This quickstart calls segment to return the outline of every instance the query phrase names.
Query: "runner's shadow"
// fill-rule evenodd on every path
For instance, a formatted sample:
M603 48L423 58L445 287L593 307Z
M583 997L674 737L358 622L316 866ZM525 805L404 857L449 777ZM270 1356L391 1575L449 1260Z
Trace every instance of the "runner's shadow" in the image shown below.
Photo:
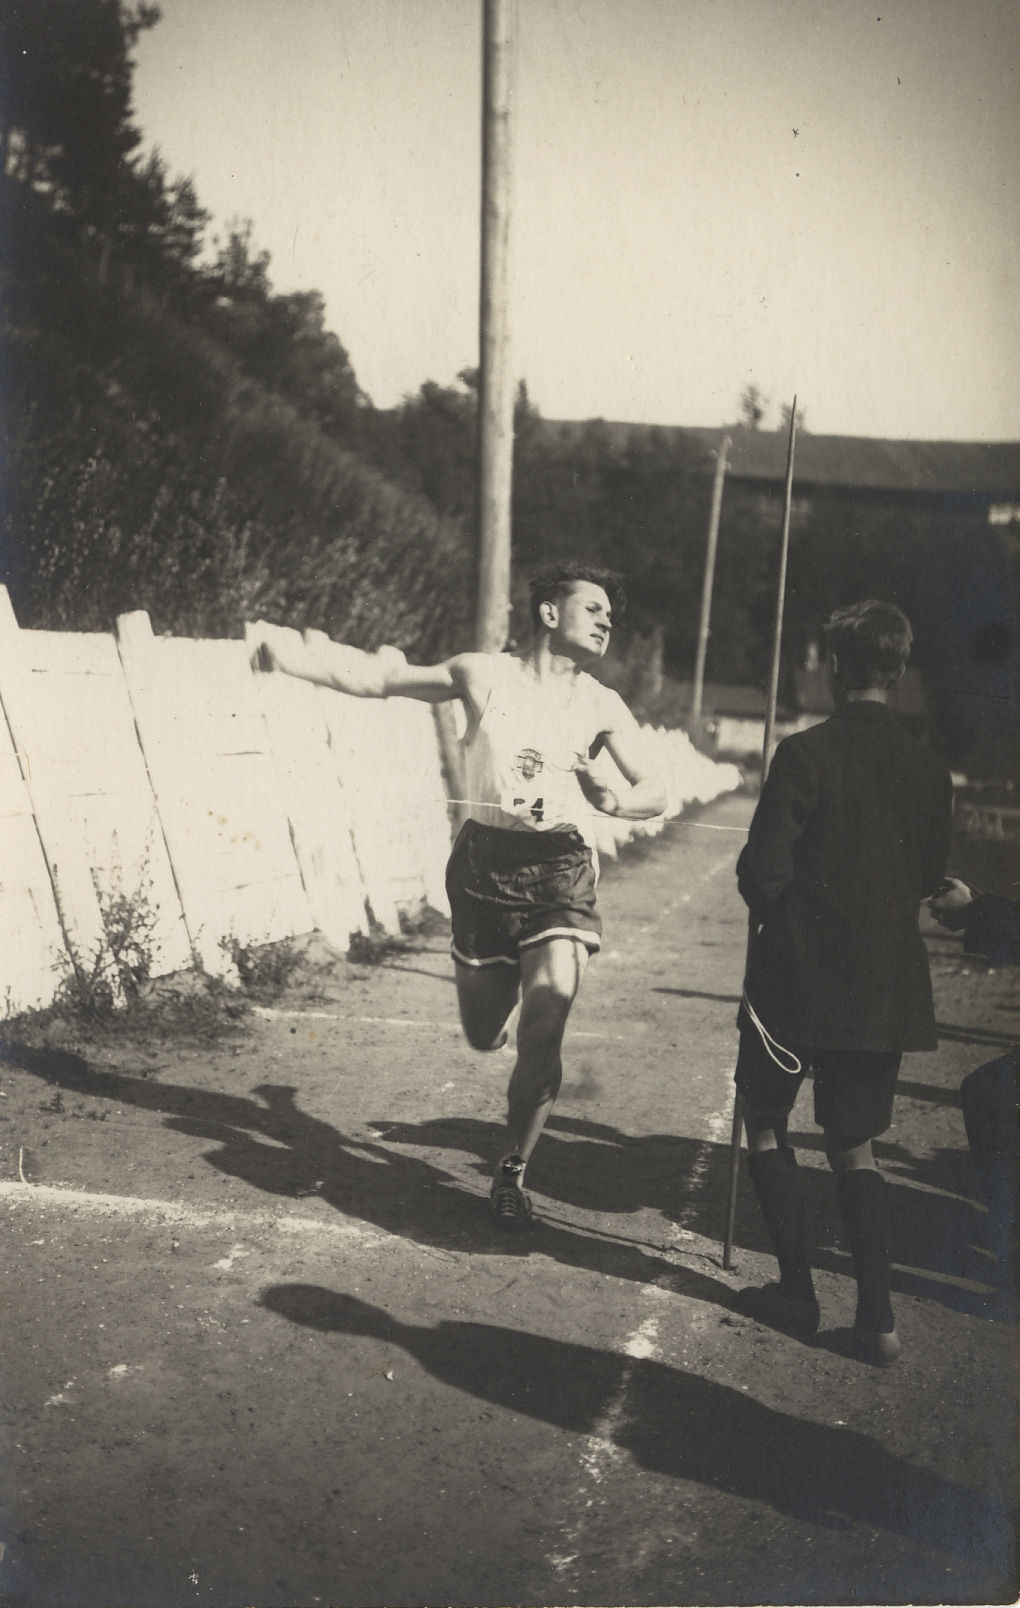
M703 1159L718 1147L676 1134L630 1135L612 1126L553 1112L547 1122L540 1145L528 1165L527 1185L542 1197L567 1207L600 1214L632 1214L643 1209L658 1210L668 1222L683 1219L684 1225L700 1233L698 1218L703 1209ZM388 1144L461 1152L474 1157L473 1169L488 1177L497 1158L502 1132L479 1118L442 1117L415 1123L376 1121L370 1125Z
M720 1245L724 1234L730 1159L729 1146L672 1135L631 1136L612 1126L556 1113L550 1118L528 1170L528 1184L541 1199L533 1234L546 1252L545 1236L555 1231L548 1202L587 1213L630 1216L642 1210L658 1211L664 1220ZM980 1208L943 1183L938 1190L913 1188L907 1166L903 1182L887 1174L894 1292L917 1294L970 1315L988 1316L992 1294L951 1282L955 1279L986 1282L991 1271L973 1247L983 1239ZM377 1121L370 1126L390 1145L463 1152L474 1157L476 1170L487 1175L494 1159L492 1126L478 1119L450 1117L413 1124ZM832 1175L827 1165L800 1168L815 1249L814 1264L819 1270L852 1278ZM772 1258L772 1249L743 1161L739 1170L734 1248ZM791 1134L798 1150L821 1149L821 1136ZM926 1166L918 1164L918 1181L933 1183Z
M532 1231L496 1237L487 1210L487 1180L495 1134L492 1126L475 1119L450 1119L416 1125L373 1123L371 1137L348 1136L300 1108L293 1086L259 1085L257 1099L96 1068L70 1052L6 1045L3 1058L66 1090L161 1114L169 1128L216 1144L204 1157L210 1166L266 1193L288 1198L317 1197L344 1214L426 1246L494 1256L548 1255L564 1264L638 1282L663 1282L677 1291L730 1310L734 1306L732 1287L705 1269L680 1262L662 1246L552 1218L541 1209ZM665 1135L636 1138L610 1126L554 1114L529 1170L529 1182L546 1198L592 1214L633 1213L645 1206L722 1246L729 1147ZM890 1181L893 1262L893 1287L971 1314L988 1315L989 1296L924 1276L924 1270L973 1275L962 1248L981 1236L972 1201L933 1202L931 1195ZM818 1244L817 1267L847 1276L847 1257L829 1248L842 1242L828 1170L806 1167L802 1170ZM467 1151L483 1158L477 1195L443 1167L394 1147L409 1144ZM734 1247L771 1255L764 1226L742 1167Z
M711 1275L668 1259L656 1246L594 1232L540 1217L529 1231L516 1235L497 1234L488 1215L488 1177L477 1195L465 1189L455 1177L436 1165L369 1139L349 1138L299 1110L290 1087L263 1085L256 1090L270 1106L270 1145L259 1135L235 1126L172 1117L168 1127L215 1141L218 1148L205 1156L209 1164L262 1190L290 1196L316 1196L345 1215L430 1247L484 1255L520 1257L538 1253L570 1266L625 1280L666 1283L677 1292L731 1309L733 1290Z
M294 1086L261 1084L252 1091L259 1099L168 1083L93 1067L73 1053L7 1045L4 1058L60 1088L163 1115L166 1127L182 1134L212 1141L215 1147L203 1156L210 1166L263 1192L290 1199L316 1197L349 1217L429 1247L503 1257L525 1257L533 1252L608 1276L640 1282L666 1282L677 1291L730 1309L734 1293L722 1280L669 1259L660 1249L566 1224L540 1223L524 1234L498 1234L489 1218L487 1178L475 1193L441 1167L368 1136L346 1136L330 1124L300 1109Z
M869 1435L812 1422L763 1405L745 1392L649 1359L639 1359L507 1327L446 1319L433 1326L405 1323L354 1296L313 1285L280 1284L264 1290L259 1304L292 1322L324 1332L360 1336L403 1349L440 1382L514 1414L524 1414L573 1434L607 1436L646 1470L759 1503L796 1520L849 1533L861 1524L886 1531L979 1569L988 1588L1001 1584L1011 1560L1012 1529L1003 1503L898 1457ZM917 1601L917 1557L903 1561L904 1580L886 1577L891 1593L883 1601ZM608 1411L623 1401L625 1412Z

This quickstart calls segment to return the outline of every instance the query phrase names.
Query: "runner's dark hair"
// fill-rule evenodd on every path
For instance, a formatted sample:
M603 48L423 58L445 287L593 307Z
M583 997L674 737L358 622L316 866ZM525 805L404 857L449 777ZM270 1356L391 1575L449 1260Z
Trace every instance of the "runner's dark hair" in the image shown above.
M569 592L576 582L588 582L602 588L608 596L615 624L619 623L626 608L626 596L619 576L610 570L581 562L567 561L550 564L536 572L529 581L531 619L536 630L541 623L539 611L541 604L548 601L556 602Z
M899 679L909 659L913 635L909 620L895 605L871 599L836 610L825 626L826 645L837 659L844 685L850 690L890 687Z

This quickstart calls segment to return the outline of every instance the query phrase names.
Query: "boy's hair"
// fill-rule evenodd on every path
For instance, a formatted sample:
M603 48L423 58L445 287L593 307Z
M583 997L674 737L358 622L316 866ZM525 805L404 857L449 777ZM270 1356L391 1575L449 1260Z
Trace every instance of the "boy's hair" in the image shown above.
M615 623L622 617L626 604L625 594L619 578L614 572L588 564L570 561L551 565L536 573L529 582L532 625L537 629L541 623L539 610L542 603L549 601L556 603L569 592L575 582L588 582L602 588L608 596Z
M838 660L841 678L848 691L857 691L872 688L888 689L898 680L909 659L913 635L909 620L896 606L877 600L868 600L834 611L825 628L826 645Z

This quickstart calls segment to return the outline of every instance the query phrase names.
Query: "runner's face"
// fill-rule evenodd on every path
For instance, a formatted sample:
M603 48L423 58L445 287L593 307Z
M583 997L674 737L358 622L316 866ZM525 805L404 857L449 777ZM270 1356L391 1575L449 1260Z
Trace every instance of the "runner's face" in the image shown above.
M600 585L586 581L573 582L570 592L560 600L557 606L557 620L552 632L557 647L576 656L603 657L609 644L612 622L612 611L608 595Z

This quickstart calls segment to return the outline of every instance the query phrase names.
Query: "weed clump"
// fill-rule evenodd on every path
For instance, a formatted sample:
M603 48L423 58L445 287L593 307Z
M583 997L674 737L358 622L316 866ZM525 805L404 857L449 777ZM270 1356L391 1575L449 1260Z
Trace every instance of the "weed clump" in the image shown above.
M421 945L422 941L440 935L449 935L450 929L449 919L425 903L416 910L402 910L398 912L400 927L399 935L390 933L372 919L369 933L355 933L351 935L347 956L349 962L356 965L378 966L394 955L408 952Z
M243 943L232 936L220 940L220 947L232 965L246 994L260 1000L275 998L284 992L303 963L303 957L290 940L258 945Z
M126 1003L136 1001L151 978L159 913L151 898L150 887L144 875L134 893L126 894L120 887L98 895L103 937L88 958L75 957L57 989L55 1005L74 1017L86 1020L105 1020Z

